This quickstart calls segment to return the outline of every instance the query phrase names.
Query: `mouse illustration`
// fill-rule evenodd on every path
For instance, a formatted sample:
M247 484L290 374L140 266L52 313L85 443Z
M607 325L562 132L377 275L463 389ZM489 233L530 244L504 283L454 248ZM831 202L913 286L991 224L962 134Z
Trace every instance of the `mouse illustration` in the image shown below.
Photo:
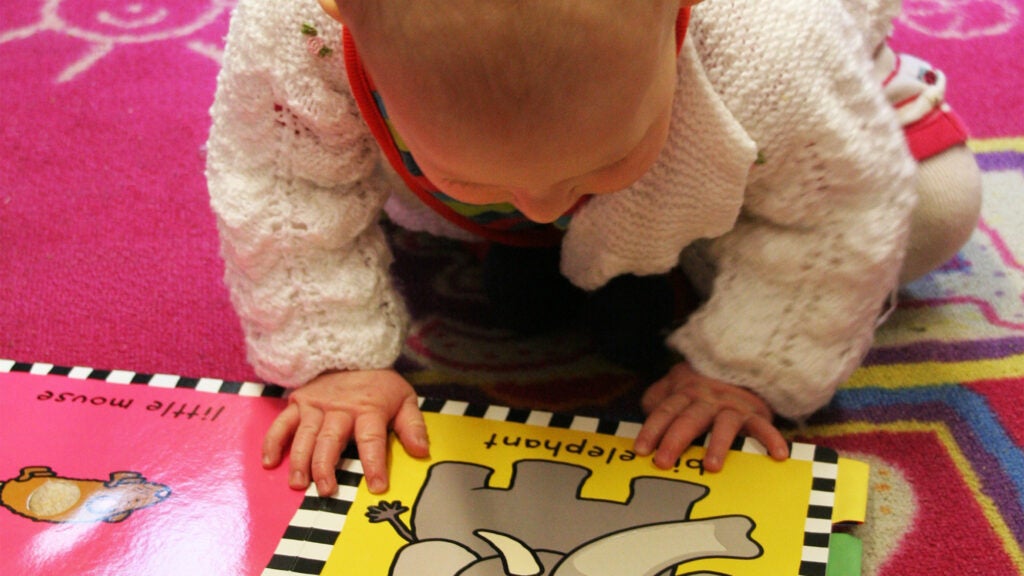
M171 490L168 486L148 481L139 472L119 471L111 473L108 480L82 479L58 476L49 466L29 466L21 469L19 476L0 483L0 504L18 515L36 521L57 523L120 522L129 517L134 511L157 504L170 496Z

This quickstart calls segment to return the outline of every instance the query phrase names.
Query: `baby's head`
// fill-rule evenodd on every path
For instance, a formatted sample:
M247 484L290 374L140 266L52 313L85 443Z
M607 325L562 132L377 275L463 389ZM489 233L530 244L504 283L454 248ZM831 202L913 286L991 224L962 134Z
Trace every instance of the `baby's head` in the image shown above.
M675 26L680 0L337 0L320 0L326 10L348 26L365 65L387 107L390 118L426 176L451 197L473 204L512 202L532 221L551 222L571 208L582 195L614 192L629 186L652 166L667 138L675 83Z

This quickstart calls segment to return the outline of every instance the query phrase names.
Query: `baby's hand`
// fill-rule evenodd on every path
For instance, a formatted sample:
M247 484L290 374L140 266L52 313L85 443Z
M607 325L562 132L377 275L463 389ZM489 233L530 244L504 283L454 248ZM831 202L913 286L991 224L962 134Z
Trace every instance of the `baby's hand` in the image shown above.
M265 436L263 446L263 466L270 469L280 464L285 447L291 439L290 462L290 487L302 491L308 487L311 475L321 496L331 495L336 489L335 468L340 454L353 437L357 445L368 488L373 493L383 492L388 488L387 449L389 423L408 453L414 457L428 457L429 449L426 428L413 387L394 370L328 372L289 394L289 405L274 421Z
M699 374L683 361L673 367L668 374L649 388L642 399L642 407L648 416L635 441L635 451L641 455L651 454L657 448L654 458L655 465L664 469L672 468L684 450L699 436L710 428L711 434L704 460L704 469L713 472L720 471L727 453L737 434L742 431L763 443L771 456L777 460L788 458L788 446L781 434L772 423L773 414L770 408L759 396L745 389Z

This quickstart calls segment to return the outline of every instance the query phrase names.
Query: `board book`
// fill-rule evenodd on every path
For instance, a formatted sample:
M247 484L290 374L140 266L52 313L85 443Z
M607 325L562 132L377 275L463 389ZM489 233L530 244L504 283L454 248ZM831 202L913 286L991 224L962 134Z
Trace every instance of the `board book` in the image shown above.
M268 563L304 495L288 488L286 469L265 471L260 464L260 438L284 403L273 388L244 383L21 363L0 361L0 574L155 575L228 575L259 574Z
M371 496L362 482L362 468L354 450L345 451L338 468L339 492L330 499L288 490L285 466L269 472L260 468L258 451L264 431L283 404L279 389L253 384L0 361L4 424L0 452L0 529L10 550L0 561L5 573L48 573L74 565L80 573L324 575L359 576L667 576L764 575L853 576L859 574L859 542L833 527L865 520L868 467L822 447L793 442L790 461L772 462L756 440L738 440L719 474L703 470L703 445L692 445L672 469L662 471L630 449L640 424L421 398L431 440L431 459L410 459L392 438L390 490Z

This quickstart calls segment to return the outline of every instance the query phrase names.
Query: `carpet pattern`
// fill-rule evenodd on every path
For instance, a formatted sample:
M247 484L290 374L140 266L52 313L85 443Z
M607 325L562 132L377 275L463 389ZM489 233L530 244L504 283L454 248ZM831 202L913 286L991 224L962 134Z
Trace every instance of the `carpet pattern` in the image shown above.
M107 0L27 0L0 4L0 266L0 359L248 381L257 379L245 361L241 333L221 282L222 268L202 174L208 117L231 1ZM907 0L892 41L895 47L936 63L950 78L949 100L972 129L972 147L984 172L985 203L982 220L970 243L946 266L903 290L898 310L881 330L865 363L825 410L790 436L827 445L873 464L869 523L854 530L865 542L865 573L885 576L927 574L1024 575L1024 95L1024 0ZM597 358L584 334L569 332L518 340L489 326L475 251L419 235L395 232L396 274L416 319L400 366L423 395L622 418L639 418L635 402L644 381Z

